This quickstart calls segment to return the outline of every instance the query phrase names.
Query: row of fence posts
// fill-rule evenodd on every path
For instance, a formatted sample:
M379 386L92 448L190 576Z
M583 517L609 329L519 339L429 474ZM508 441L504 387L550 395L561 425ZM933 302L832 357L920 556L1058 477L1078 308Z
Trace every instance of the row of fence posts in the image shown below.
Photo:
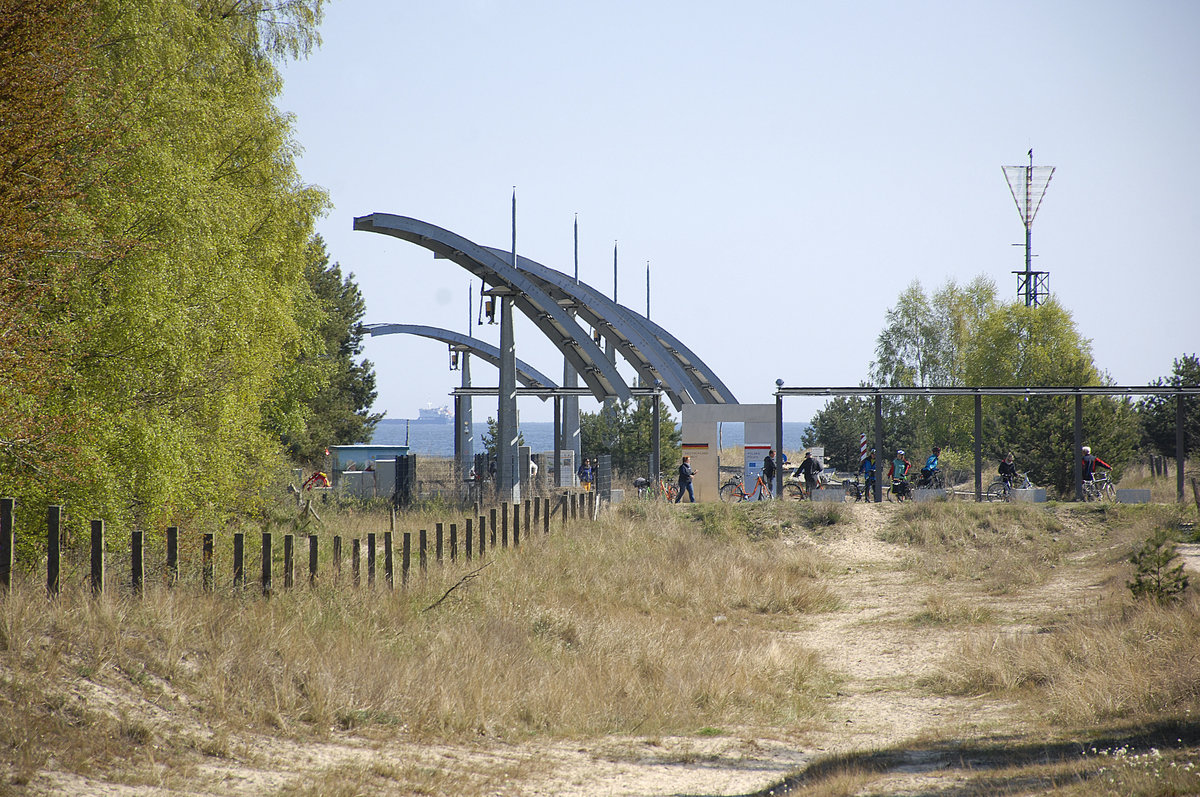
M512 547L520 547L522 516L526 539L540 521L544 535L550 532L552 515L560 514L562 528L580 516L596 519L596 493L564 492L556 503L549 498L526 499L523 514L520 504L502 504L483 513L477 503L474 507L477 525L472 517L465 518L463 545L466 562L477 556L482 558L488 549L509 548L511 508ZM0 497L0 589L10 590L14 566L15 532L14 525L15 499ZM62 506L48 507L46 542L47 592L53 596L60 592ZM105 521L91 520L89 583L94 594L102 594L105 582ZM136 595L143 591L145 576L143 531L131 532L131 588ZM166 584L173 587L179 576L179 527L172 526L166 529ZM263 531L261 547L261 587L265 596L273 590L273 534ZM203 590L214 590L214 534L205 532L202 537L201 569ZM245 587L245 533L233 534L233 587ZM283 587L288 590L295 585L295 535L283 535ZM396 515L393 509L390 530L383 533L383 570L387 587L394 588L393 539ZM366 577L368 586L375 585L377 564L377 534L373 532L366 535ZM308 580L311 587L318 582L319 535L308 535ZM362 539L351 539L351 577L354 588L361 585ZM403 532L401 554L401 584L407 586L411 564L412 532ZM340 581L343 537L334 535L332 545L333 581ZM436 522L434 555L439 566L444 561L446 523ZM428 529L418 531L418 566L423 573L428 567ZM449 559L455 563L459 550L458 523L449 523Z

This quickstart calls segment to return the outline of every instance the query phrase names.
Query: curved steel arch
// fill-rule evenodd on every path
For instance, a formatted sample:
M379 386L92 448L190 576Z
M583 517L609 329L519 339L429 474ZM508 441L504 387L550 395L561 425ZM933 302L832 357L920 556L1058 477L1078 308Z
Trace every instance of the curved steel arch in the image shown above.
M645 377L644 368L651 367L658 372L669 395L673 386L679 396L685 391L693 403L738 403L737 399L709 367L679 340L651 320L612 300L591 286L522 256L518 255L517 266L542 281L548 282L579 305L586 307L592 318L599 317L599 321L588 320L592 325L610 327L618 332L620 337L614 339L614 345L634 346L633 356L622 349L623 356ZM656 356L655 348L665 352L672 364L665 367L658 367L663 358ZM669 372L676 374L676 384L672 385L660 375ZM495 255L508 257L510 253L489 248ZM620 327L614 326L617 316L624 322ZM639 343L630 338L637 338L647 342ZM673 398L677 410L681 403Z
M687 373L667 353L658 340L640 325L628 310L588 285L522 256L518 255L517 268L535 278L550 295L559 300L568 300L580 317L594 328L606 330L602 333L610 340L648 385L658 381L677 410L685 403L708 403L706 395L695 388ZM510 257L510 253L488 247L498 257Z
M419 245L451 261L494 286L502 286L514 290L513 302L564 356L580 375L597 400L615 397L627 401L631 396L620 375L596 345L567 314L530 276L517 270L490 251L452 232L413 218L383 213L375 213L354 219L353 229L390 235Z
M473 354L480 357L494 366L499 367L501 354L499 348L480 340L445 329L420 325L386 323L364 324L363 329L372 336L395 334L409 334L428 338L463 347ZM558 385L522 360L516 359L516 375L518 380L528 387L543 388L557 388ZM541 400L545 401L548 397L543 396Z

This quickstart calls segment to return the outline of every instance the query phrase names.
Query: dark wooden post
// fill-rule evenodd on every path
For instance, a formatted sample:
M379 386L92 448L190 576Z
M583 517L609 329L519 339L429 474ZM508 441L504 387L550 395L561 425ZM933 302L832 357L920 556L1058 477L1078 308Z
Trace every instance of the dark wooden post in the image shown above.
M565 491L562 496L562 516L561 520L562 526L565 530L567 522L569 494Z
M352 543L352 584L357 589L361 584L360 566L361 552L361 543L359 538L353 538Z
M388 589L390 590L394 589L393 552L393 531L388 531L384 533L384 561L385 577Z
M402 587L406 587L408 583L411 559L411 532L403 532L402 563Z
M449 538L450 560L453 564L457 559L458 540L457 537L457 523L451 523L449 527Z
M524 511L523 515L524 521L524 528L525 536L528 537L530 529L530 525L531 499L525 499L524 504Z
M93 595L101 595L104 590L104 520L91 520L91 542L90 577Z
M513 522L512 526L513 530L513 544L514 548L519 547L520 537L520 520L521 512L519 503L513 503Z
M540 521L540 511L542 500L539 496L533 499L533 522L536 526Z
M420 529L419 534L419 566L423 576L427 570L427 529Z
M505 501L501 506L501 544L503 548L508 548L509 514L509 504Z
M1184 474L1186 462L1185 437L1185 404L1182 392L1175 396L1176 406L1176 469L1177 503L1184 503ZM1165 474L1165 460L1164 462L1164 476Z
M15 499L11 498L1 498L0 503L0 587L5 591L10 590L14 558L14 535L13 526Z
M308 539L309 545L309 581L310 587L316 587L318 577L319 549L319 539L318 535L310 535Z
M334 584L337 584L340 578L342 553L342 539L340 535L335 535L333 541L332 558L333 556L333 572Z
M131 533L131 586L134 594L141 594L143 587L144 568L143 549L143 531L134 529Z
M166 555L167 559L166 564L166 573L167 585L170 589L178 580L178 527L174 526L169 526L166 531Z
M1074 407L1074 455L1073 476L1074 480L1076 501L1083 501L1082 461L1082 395L1076 393Z
M206 591L212 591L214 580L214 546L213 533L209 532L203 534L202 541L202 588Z
M233 584L236 590L244 586L245 573L244 568L244 533L240 532L236 532L233 536Z
M551 514L550 509L550 500L548 496L544 500L543 513L542 511L543 531L544 534L549 534Z
M367 536L367 582L369 587L374 587L375 583L376 567L376 536L374 532L370 532Z
M483 558L486 550L485 539L486 520L485 516L481 515L479 517L478 534L478 541L477 552L480 558Z
M263 595L269 597L272 590L272 567L273 563L272 544L272 532L262 532L261 561L261 586Z
M472 561L473 547L473 522L472 518L467 518L465 522L465 557L468 562Z
M61 548L61 538L60 527L62 506L52 505L47 508L47 588L49 596L57 596L59 592L59 579Z
M982 395L977 393L974 397L974 448L975 482L975 502L982 502L983 488L982 483Z
M440 566L443 561L444 533L444 522L437 522L435 525L435 553L436 561Z
M498 519L497 515L498 511L495 507L490 509L490 548L494 549L496 547Z
M294 534L285 534L284 541L284 589L291 589L294 585Z
M596 494L593 492L589 493L588 508L588 519L593 521L597 518L596 511Z

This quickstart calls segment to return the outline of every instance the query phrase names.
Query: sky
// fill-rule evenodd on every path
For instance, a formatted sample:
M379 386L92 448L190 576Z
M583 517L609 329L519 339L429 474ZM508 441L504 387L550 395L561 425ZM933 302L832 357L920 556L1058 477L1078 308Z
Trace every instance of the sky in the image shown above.
M791 386L854 386L868 377L877 338L901 291L916 279L927 292L985 274L1002 300L1017 299L1014 271L1024 269L1024 226L1000 167L1029 163L1056 168L1032 227L1033 269L1049 272L1049 290L1072 314L1099 367L1120 385L1138 385L1171 373L1173 360L1200 347L1200 2L959 2L667 1L333 0L321 27L322 45L305 60L285 65L279 108L292 115L302 178L329 191L330 209L317 225L333 259L354 276L366 299L365 321L431 325L499 343L499 325L475 324L480 286L465 270L413 244L352 228L353 217L380 212L416 217L486 246L510 248L515 189L518 254L573 275L576 219L580 279L644 315L650 274L649 317L681 340L713 369L742 403L772 403L776 378ZM448 404L461 375L450 370L446 345L416 336L367 338L364 354L376 367L379 410L391 418L414 418L419 407ZM515 330L517 356L558 381L562 356L520 315ZM788 399L786 420L810 420L823 400ZM550 421L552 403L521 399L521 420ZM471 371L475 386L497 385L497 369L475 359ZM476 421L497 414L491 400L475 400Z

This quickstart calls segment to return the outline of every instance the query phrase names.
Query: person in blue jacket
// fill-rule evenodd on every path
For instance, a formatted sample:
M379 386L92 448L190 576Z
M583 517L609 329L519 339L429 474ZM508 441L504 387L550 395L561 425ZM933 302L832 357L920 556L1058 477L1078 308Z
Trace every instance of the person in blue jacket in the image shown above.
M931 483L938 468L940 451L940 447L934 446L930 455L921 471L922 478L921 483L926 486Z
M865 501L871 502L876 479L875 449L871 449L867 457L863 459L860 465L860 470L863 474L865 483Z

